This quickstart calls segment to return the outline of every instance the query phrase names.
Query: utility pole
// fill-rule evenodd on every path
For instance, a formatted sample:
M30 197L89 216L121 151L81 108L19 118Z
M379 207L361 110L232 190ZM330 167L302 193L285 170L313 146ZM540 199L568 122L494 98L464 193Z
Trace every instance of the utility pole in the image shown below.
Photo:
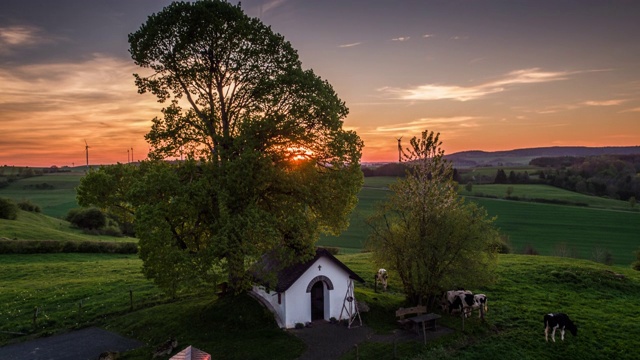
M402 135L401 137L397 139L398 143L398 150L399 162L402 162L402 148L401 143Z

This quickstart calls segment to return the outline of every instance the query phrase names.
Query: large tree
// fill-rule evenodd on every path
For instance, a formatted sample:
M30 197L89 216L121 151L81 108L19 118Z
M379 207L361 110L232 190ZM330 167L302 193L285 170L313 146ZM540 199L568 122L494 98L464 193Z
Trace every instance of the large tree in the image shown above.
M320 232L339 233L348 226L348 213L354 208L362 181L360 162L362 143L355 132L343 130L343 119L349 111L327 81L302 68L296 52L286 40L256 19L246 16L240 7L219 0L204 0L191 3L175 2L148 18L138 31L129 35L130 52L135 63L145 69L134 77L140 93L150 92L167 105L162 111L163 116L155 118L146 138L152 148L150 158L157 160L187 156L187 162L170 165L160 162L150 162L133 171L117 167L89 174L80 186L81 202L110 208L135 217L146 274L160 283L176 283L185 277L170 275L179 272L211 281L216 270L227 275L231 287L238 291L246 288L250 280L246 270L251 261L265 252L277 253L284 265L309 257ZM102 182L106 191L93 185Z
M404 163L409 166L406 178L398 179L391 187L391 195L368 220L373 230L368 243L373 252L374 261L397 273L409 301L427 303L443 291L458 288L475 288L492 282L496 260L498 234L485 210L474 203L466 203L457 193L457 184L452 179L452 166L444 157L444 152L440 147L439 135L425 130L420 138L412 138L409 146L403 152Z

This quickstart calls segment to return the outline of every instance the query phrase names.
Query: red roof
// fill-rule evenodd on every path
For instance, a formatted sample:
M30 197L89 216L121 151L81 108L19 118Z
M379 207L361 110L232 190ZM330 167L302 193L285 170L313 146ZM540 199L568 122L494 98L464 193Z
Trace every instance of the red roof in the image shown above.
M178 353L169 359L171 360L211 360L211 355L207 353L192 346L188 346L188 347Z

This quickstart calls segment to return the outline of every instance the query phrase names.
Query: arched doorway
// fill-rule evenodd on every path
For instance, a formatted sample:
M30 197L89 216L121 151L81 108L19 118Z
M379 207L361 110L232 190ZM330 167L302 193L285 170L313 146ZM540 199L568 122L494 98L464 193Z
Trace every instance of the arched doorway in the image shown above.
M311 298L311 321L320 320L324 319L324 281L317 281L312 287L310 292Z

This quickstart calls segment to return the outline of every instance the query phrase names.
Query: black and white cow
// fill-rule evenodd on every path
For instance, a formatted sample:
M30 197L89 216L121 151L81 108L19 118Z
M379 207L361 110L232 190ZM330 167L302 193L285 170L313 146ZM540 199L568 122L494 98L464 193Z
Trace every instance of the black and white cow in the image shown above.
M375 278L376 280L376 286L379 282L381 284L384 291L388 290L387 289L387 283L388 275L386 270L382 268L377 271Z
M482 317L488 310L487 300L487 296L484 294L475 294L474 297L474 302L472 306L473 310L479 310L479 317Z
M441 301L441 306L442 310L451 314L453 310L452 305L461 294L471 293L470 291L460 290L451 290L444 293L443 293Z
M460 290L451 292L447 292L447 296L449 311L450 314L454 312L458 312L463 313L465 317L469 317L471 314L472 308L475 302L473 293L470 291Z
M551 335L553 343L555 340L555 333L556 329L561 329L561 340L564 340L565 329L570 331L573 336L577 336L577 327L567 315L563 313L551 313L544 316L545 332L545 340L548 341L548 334L551 329L552 331Z

